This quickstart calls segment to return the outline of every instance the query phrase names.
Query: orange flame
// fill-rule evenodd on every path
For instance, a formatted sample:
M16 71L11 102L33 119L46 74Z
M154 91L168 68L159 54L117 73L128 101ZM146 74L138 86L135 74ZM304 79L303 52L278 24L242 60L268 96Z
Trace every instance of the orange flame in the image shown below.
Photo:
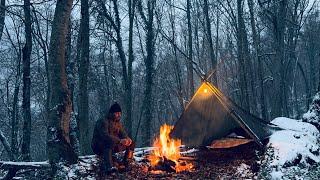
M165 124L160 127L160 136L154 141L153 146L155 148L151 154L148 158L149 159L152 166L153 166L157 165L159 161L161 161L163 157L164 157L176 163L174 169L178 172L184 171L188 170L192 168L192 164L184 162L185 163L179 163L179 158L181 157L179 148L181 145L181 140L179 139L172 139L168 136L173 128L174 127L169 125Z

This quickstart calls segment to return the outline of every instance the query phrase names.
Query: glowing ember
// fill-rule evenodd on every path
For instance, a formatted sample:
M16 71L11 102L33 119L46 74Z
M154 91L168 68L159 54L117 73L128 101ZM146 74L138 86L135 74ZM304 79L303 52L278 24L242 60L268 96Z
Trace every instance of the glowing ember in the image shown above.
M164 125L160 127L160 137L155 140L153 144L155 148L151 154L148 158L151 163L153 167L157 165L161 162L168 160L174 162L175 166L170 168L174 168L176 172L179 172L189 170L193 167L191 163L182 162L180 163L179 161L180 155L181 157L179 148L181 145L181 140L177 139L172 139L168 136L173 128L173 126L168 125L164 124Z

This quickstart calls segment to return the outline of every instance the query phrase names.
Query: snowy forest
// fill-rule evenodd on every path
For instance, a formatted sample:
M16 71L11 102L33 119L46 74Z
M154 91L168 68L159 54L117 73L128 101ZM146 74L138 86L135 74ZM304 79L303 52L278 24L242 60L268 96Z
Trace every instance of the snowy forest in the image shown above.
M277 153L277 148L270 150L279 140L275 137L286 136L289 143L293 142L286 133L272 136L264 151L260 153L259 170L252 172L247 163L237 164L244 175L219 176L219 170L213 169L217 174L204 175L199 172L185 172L184 176L169 176L174 179L195 178L257 178L269 179L296 178L297 171L300 177L319 177L320 173L320 132L320 3L316 0L61 0L0 0L0 178L11 179L15 176L27 179L42 179L56 177L68 179L95 179L94 175L85 177L81 169L76 172L66 173L68 165L60 166L62 162L68 164L82 163L91 167L90 163L96 163L92 157L91 140L95 124L98 119L105 116L112 104L118 102L122 109L121 121L128 135L136 143L136 149L152 146L154 138L159 134L160 126L164 124L174 125L186 108L199 87L204 80L214 85L227 97L247 112L255 116L284 128L296 129L292 134L294 140L306 142L298 148L283 144L279 146L298 150L285 162L280 162L284 151L279 150L279 163L269 159ZM284 168L297 166L302 169L279 170L278 165ZM16 162L25 162L21 167ZM122 178L134 175L126 174Z

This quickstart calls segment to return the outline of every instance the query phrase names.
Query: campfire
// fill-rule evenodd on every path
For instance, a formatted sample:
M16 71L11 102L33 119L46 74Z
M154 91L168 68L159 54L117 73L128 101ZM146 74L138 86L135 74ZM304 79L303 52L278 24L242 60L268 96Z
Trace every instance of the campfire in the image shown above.
M173 128L174 127L169 125L165 124L164 125L160 127L160 134L158 138L156 138L153 144L154 149L148 157L149 162L150 160L151 166L151 170L159 170L164 171L179 172L191 170L193 166L191 163L187 163L187 162L180 159L181 155L180 152L181 140L179 139L172 139L168 136Z

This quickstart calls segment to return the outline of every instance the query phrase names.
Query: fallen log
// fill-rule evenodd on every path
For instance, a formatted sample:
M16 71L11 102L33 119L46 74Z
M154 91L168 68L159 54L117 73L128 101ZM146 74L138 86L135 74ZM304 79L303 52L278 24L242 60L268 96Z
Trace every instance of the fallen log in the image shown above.
M0 161L0 169L6 170L11 169L19 169L46 169L51 167L49 163L47 161L41 162L20 162L4 161Z
M42 162L22 162L4 161L0 161L0 169L4 170L8 170L8 171L4 177L0 177L1 180L9 180L14 178L19 170L41 169L46 169L51 168L50 164L46 161Z

